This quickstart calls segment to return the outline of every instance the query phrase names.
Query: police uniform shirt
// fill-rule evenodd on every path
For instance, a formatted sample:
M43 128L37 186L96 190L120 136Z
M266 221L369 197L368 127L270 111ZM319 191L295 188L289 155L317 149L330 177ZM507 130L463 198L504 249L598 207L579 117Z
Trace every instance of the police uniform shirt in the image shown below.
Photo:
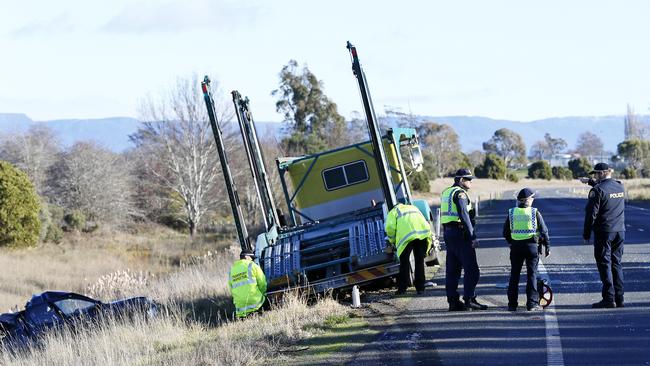
M459 217L464 228L465 233L470 240L475 240L476 236L474 228L474 220L472 219L475 214L474 208L470 211L468 211L467 207L469 203L469 198L467 194L463 191L459 191L455 192L452 198L458 209ZM454 184L455 187L460 185Z
M625 198L624 187L620 182L610 178L607 178L598 183L590 190L586 207L583 236L584 240L589 240L591 236L592 231L601 233L614 232L621 232L625 231L624 216L624 202Z

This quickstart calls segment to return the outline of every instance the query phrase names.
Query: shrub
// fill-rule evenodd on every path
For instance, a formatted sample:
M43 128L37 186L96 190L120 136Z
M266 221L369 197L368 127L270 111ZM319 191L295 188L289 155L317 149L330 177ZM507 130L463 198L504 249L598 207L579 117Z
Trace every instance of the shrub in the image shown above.
M548 162L543 160L541 160L531 164L528 170L528 177L534 179L544 179L549 180L553 177L551 168Z
M74 210L64 216L64 220L69 228L74 230L81 231L85 228L86 218L84 214L79 210Z
M430 192L430 187L428 175L423 171L421 172L416 172L410 176L410 184L412 189L419 192Z
M63 238L63 232L62 228L64 216L64 211L62 207L52 204L47 204L47 209L49 213L50 218L50 222L47 228L44 240L45 242L60 243Z
M582 157L582 158L571 160L568 163L569 168L572 172L574 178L578 178L587 176L590 170L591 172L592 166L588 159Z
M620 177L624 179L633 179L637 177L637 173L635 169L631 167L625 167L620 173Z
M502 158L495 154L490 153L486 155L483 164L476 167L476 176L479 178L502 179L506 178L506 166L505 162Z
M516 173L512 172L509 172L506 177L508 181L516 183L519 182L519 177Z
M39 218L40 206L40 200L26 174L9 163L4 161L0 161L0 246L22 247L33 246L38 242L41 225Z
M552 175L557 179L567 180L571 180L573 178L573 174L571 170L570 169L566 167L556 166L557 167L552 167Z
M650 178L650 168L642 168L640 174L641 172L641 177L646 178Z

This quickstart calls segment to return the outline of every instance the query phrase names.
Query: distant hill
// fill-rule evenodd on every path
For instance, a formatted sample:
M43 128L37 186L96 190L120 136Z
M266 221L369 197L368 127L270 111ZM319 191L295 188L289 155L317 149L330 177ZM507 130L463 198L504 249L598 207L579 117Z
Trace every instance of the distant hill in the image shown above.
M617 144L624 139L624 116L583 117L585 116L551 118L527 122L500 120L477 116L417 116L418 123L429 121L451 125L459 136L463 151L468 152L482 149L482 143L490 138L498 128L508 128L522 135L528 149L535 142L542 139L545 133L549 133L554 137L560 137L566 140L570 148L574 148L579 135L587 130L596 134L603 140L606 150L615 152ZM121 152L132 146L128 137L137 130L139 123L137 119L126 117L118 117L98 119L67 119L44 121L34 121L24 114L0 114L0 133L13 133L27 130L31 125L42 123L51 128L60 136L62 142L67 146L81 140L94 140L114 151ZM264 136L274 135L281 138L283 124L274 122L257 122L259 133ZM395 122L388 118L387 123Z
M14 133L23 132L30 128L31 125L43 124L50 128L57 134L61 141L65 146L69 146L78 141L84 141L91 140L99 143L109 149L118 152L124 151L132 146L129 140L128 136L136 131L138 127L139 121L133 118L125 117L118 117L98 119L67 119L43 121L34 121L23 114L4 114L0 113L0 133Z
M482 150L482 143L488 140L498 128L507 128L516 132L522 136L528 149L537 141L542 140L545 133L549 133L554 138L560 137L566 140L570 149L575 147L579 135L587 131L594 133L601 138L607 151L616 151L617 144L624 140L624 116L586 117L582 116L570 117L559 117L526 122L493 119L484 117L472 116L440 116L436 117L420 116L417 120L448 124L453 128L459 136L463 151Z

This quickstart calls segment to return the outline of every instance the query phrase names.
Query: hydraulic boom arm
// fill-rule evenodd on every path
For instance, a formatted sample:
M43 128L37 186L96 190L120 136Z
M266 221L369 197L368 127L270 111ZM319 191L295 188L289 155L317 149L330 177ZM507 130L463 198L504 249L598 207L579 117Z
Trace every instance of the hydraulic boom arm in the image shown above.
M356 48L348 40L347 47L351 56L353 73L357 79L363 103L369 131L373 149L374 159L376 162L383 193L389 211L397 204L396 196L394 190L389 167L383 145L380 132L365 75L360 64Z
M228 162L224 145L221 131L216 117L212 95L210 89L210 79L206 75L201 85L208 113L216 144L230 202L237 231L240 247L244 250L252 250L248 235L240 202L232 176Z

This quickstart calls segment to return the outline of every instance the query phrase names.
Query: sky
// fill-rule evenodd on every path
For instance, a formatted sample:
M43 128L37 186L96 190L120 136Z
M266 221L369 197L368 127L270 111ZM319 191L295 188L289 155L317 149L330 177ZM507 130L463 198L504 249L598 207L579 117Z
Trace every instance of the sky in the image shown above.
M638 114L650 114L650 21L650 1L578 1L462 1L323 1L277 0L272 1L172 0L0 0L0 113L23 113L35 120L124 116L137 118L140 102L148 96L158 97L173 87L178 78L208 75L221 86L215 97L228 98L234 88L250 98L254 118L259 121L282 121L271 92L278 87L280 69L292 58L309 68L323 83L325 92L346 118L363 109L345 42L349 40L357 47L378 115L388 108L421 115L469 115L525 121L562 116L623 115L629 102Z

